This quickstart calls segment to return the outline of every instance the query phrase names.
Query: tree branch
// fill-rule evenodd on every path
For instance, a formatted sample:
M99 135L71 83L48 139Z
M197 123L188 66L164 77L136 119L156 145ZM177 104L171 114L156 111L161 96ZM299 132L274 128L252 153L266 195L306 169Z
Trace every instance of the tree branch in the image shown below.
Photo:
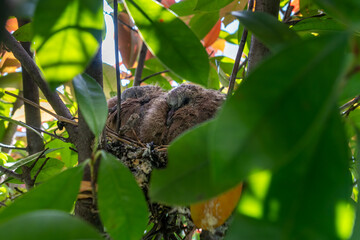
M265 56L267 56L270 52L270 50L263 44L253 35L252 34L251 44L249 53L248 68L248 72L251 72L258 63L263 60ZM276 17L277 19L280 2L280 0L256 0L255 9L255 11L264 12L268 13Z
M57 114L66 118L71 119L72 115L59 96L56 92L51 91L51 90L46 82L43 77L40 70L31 57L27 53L23 48L17 41L9 32L5 31L3 37L4 35L3 41L7 48L12 51L15 57L21 62L22 66L29 74L31 78L35 81L50 104ZM66 123L66 128L68 132L70 137L76 137L77 133L77 127L67 124Z
M2 166L0 166L0 172L2 172L7 175L16 179L22 181L22 175L8 169Z
M139 56L138 63L135 74L134 82L134 86L140 86L141 82L142 71L143 71L146 55L147 51L147 47L144 41L143 43L140 52Z

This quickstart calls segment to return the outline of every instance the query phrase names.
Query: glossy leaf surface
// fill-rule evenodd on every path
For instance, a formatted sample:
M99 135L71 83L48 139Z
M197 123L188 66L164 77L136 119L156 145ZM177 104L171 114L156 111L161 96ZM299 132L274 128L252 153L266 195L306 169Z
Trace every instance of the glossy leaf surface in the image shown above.
M137 240L141 238L148 222L148 215L147 204L143 193L137 184L129 169L122 164L117 158L110 154L102 151L101 157L102 156L99 170L98 183L98 199L100 215L103 223L112 238L116 240L121 239Z
M79 108L84 117L84 118L90 129L94 134L97 138L101 133L105 125L106 120L108 112L107 104L105 96L101 87L93 78L86 74L82 74L75 77L73 83L74 88L76 97L79 105Z
M226 102L218 118L210 136L210 149L213 166L214 177L220 181L232 182L233 186L252 171L276 167L285 163L290 160L307 145L309 141L323 131L323 124L335 102L340 90L340 75L344 73L345 61L340 59L345 59L346 43L348 39L347 34L335 34L304 41L300 44L293 44L266 61L253 71L232 97ZM282 65L281 69L276 67Z
M194 33L190 30L186 24L161 5L152 0L126 0L125 3L128 11L134 20L136 25L139 29L141 35L150 50L167 68L186 80L206 86L209 72L209 63L207 53Z
M54 89L61 84L71 80L78 74L84 71L89 62L97 51L103 27L103 20L102 1L92 0L55 0L51 1L43 0L39 0L37 6L34 17L33 24L35 48L37 55L37 59L50 86Z
M5 235L7 240L19 240L28 239L47 240L51 238L53 240L62 240L66 239L70 240L80 240L84 239L91 240L100 240L104 238L91 226L85 222L75 217L69 215L69 214L58 211L50 210L42 210L40 211L33 212L19 216L7 222L0 225L0 232Z
M83 174L84 165L82 165L77 167L68 169L44 183L36 187L13 202L10 206L3 208L0 214L0 223L10 219L25 213L38 210L47 209L61 210L63 211L70 212L76 199Z

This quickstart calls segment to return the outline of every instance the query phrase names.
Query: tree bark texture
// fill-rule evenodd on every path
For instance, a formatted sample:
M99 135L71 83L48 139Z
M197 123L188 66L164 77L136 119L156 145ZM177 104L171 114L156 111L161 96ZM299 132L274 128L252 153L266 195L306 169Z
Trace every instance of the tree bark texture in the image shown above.
M252 35L248 61L248 72L251 72L258 63L264 59L270 52L270 50L263 44L253 35ZM278 16L279 7L280 3L280 0L256 0L255 9L255 11L268 13L276 17Z

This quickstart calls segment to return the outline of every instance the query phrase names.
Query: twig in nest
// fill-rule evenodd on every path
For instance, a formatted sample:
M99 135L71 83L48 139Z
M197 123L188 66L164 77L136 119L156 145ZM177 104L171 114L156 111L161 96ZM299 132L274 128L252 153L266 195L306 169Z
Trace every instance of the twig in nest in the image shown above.
M26 103L35 107L42 110L51 115L60 121L64 122L77 126L77 122L76 122L72 120L58 115L48 110L33 102L27 99L15 94L11 93L7 91L5 91L5 93L11 96L18 98L22 100Z

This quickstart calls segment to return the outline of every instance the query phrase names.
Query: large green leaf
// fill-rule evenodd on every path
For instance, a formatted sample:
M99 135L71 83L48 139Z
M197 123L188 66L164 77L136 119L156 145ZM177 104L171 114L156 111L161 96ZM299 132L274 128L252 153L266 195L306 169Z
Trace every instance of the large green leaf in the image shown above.
M143 193L137 184L129 169L122 164L117 158L107 152L102 152L101 155L102 156L100 164L98 180L98 200L100 216L104 225L112 238L116 240L121 239L136 240L141 239L148 222L148 215L147 204Z
M101 133L105 125L108 113L108 111L106 99L101 87L93 78L86 74L82 74L77 76L73 80L73 84L79 108L83 116L91 131L98 137Z
M293 44L266 61L253 71L232 97L227 101L222 109L210 135L210 148L212 164L215 180L236 184L251 172L256 170L277 167L290 160L308 144L309 140L317 136L323 129L323 123L334 104L340 91L340 80L345 68L347 34L336 34L303 41L299 44Z
M237 17L244 26L249 30L261 41L269 48L272 50L278 50L282 46L288 44L292 41L300 39L295 32L291 30L288 26L280 22L274 17L269 14L262 12L240 11L238 12L233 12L232 14Z
M233 0L197 0L197 2L195 6L194 10L209 11L215 11L219 10L232 2Z
M345 29L345 26L341 24L333 19L326 16L322 17L318 17L305 19L293 25L292 29L296 31L298 34L305 33L311 34L315 32L318 33L328 31L340 31Z
M340 85L339 76L343 73L346 44L348 37L344 34L337 34L311 40L303 41L301 45L293 44L266 61L261 66L254 70L237 91L225 104L218 117L210 124L206 124L194 129L180 137L172 143L169 149L169 161L167 169L153 172L151 183L150 194L153 200L174 204L190 203L212 197L238 183L250 174L259 170L280 167L291 160L308 144L309 140L318 136L330 109L334 106Z
M196 36L183 21L178 18L170 11L165 8L161 5L152 0L125 0L127 10L134 20L136 25L139 29L141 35L150 50L167 68L186 80L206 86L209 72L209 63L207 53Z
M325 129L319 138L310 139L308 147L301 152L292 161L273 172L268 189L261 191L264 195L263 201L258 201L260 213L257 217L248 219L240 216L236 217L234 224L229 230L228 239L250 238L259 239L258 235L264 228L263 224L267 225L266 229L270 232L275 233L277 237L271 239L306 239L310 240L325 239L348 239L351 233L354 215L350 201L352 182L349 167L349 158L347 142L343 126L336 108L334 108L328 120L324 124ZM239 213L246 214L247 209L251 208L253 204L245 202L246 198L241 198L240 203ZM241 226L250 226L244 233L237 228ZM259 180L249 191L255 191L256 187L261 187Z
M356 0L315 0L314 2L318 4L318 6L324 8L325 11L330 15L341 21L346 24L350 27L352 27L359 31L360 27L360 17L359 13L360 5L360 1Z
M103 18L102 1L94 0L54 0L50 1L44 0L39 0L34 16L33 25L35 48L37 56L37 61L40 65L48 82L53 89L63 83L71 80L78 74L82 72L91 60L98 48L103 26Z
M225 189L218 183L213 182L210 166L210 158L208 150L208 134L210 127L213 122L208 122L196 128L192 131L188 131L174 141L168 149L168 153L169 161L166 169L162 170L153 170L151 181L149 194L152 201L163 202L176 205L183 205L210 198L222 192Z
M214 26L219 19L219 13L217 12L213 12L209 13L203 13L195 14L191 19L189 23L189 26L200 40L204 38Z
M0 213L0 223L25 213L37 210L48 209L62 210L63 211L70 212L76 199L79 189L81 179L83 175L84 165L82 165L77 167L69 169L63 172L44 183L36 187L16 200L10 205L4 208Z
M41 240L81 240L85 239L90 240L102 240L103 238L92 226L81 220L68 214L59 211L49 210L42 210L22 215L0 225L0 231L5 238L3 239L12 240L34 239Z
M171 5L170 8L173 11L179 16L186 16L194 14L200 12L194 10L195 6L196 6L197 0L183 0Z

